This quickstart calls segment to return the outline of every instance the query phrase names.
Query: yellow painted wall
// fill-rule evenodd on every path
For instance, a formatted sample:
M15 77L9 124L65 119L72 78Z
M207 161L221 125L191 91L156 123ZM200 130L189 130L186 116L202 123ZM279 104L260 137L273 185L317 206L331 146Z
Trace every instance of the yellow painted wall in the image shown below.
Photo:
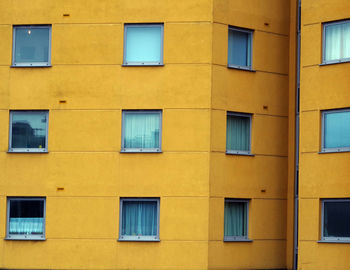
M323 23L336 20L349 19L350 2L345 0L321 1L302 0L301 43L301 127L300 136L301 140L300 149L300 192L299 233L299 269L306 270L350 269L350 264L348 257L350 249L349 244L329 243L319 243L321 236L321 198L349 198L349 183L350 169L348 165L350 157L349 153L335 153L319 154L321 147L321 111L327 109L350 108L348 85L349 86L350 63L320 66L322 59L322 41Z
M256 269L285 268L287 235L288 128L289 70L289 22L290 12L289 1L271 0L180 0L129 1L121 0L32 0L29 6L26 0L1 0L0 29L0 173L0 268L63 269ZM118 242L120 197L160 197L160 242ZM162 154L120 154L122 109L155 109L162 110ZM46 196L46 241L13 241L3 240L5 236L7 196ZM153 23L164 23L164 67L122 67L124 23ZM49 110L49 123L48 154L7 154L8 144L9 110ZM10 68L12 48L12 25L52 24L52 68ZM224 198L250 198L248 235L252 243L223 242ZM226 111L252 113L252 156L226 155ZM227 69L228 25L253 29L253 72Z

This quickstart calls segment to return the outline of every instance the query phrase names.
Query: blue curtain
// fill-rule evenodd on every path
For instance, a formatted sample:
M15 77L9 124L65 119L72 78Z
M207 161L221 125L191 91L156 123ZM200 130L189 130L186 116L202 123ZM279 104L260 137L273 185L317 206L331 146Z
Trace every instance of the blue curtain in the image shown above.
M246 207L247 203L245 202L225 202L224 217L224 236L247 236L247 209Z
M15 32L15 63L27 63L44 62L48 62L49 34L49 28L17 28Z
M228 115L227 118L227 130L226 149L228 150L245 151L249 152L250 150L250 117L248 117Z
M140 202L132 201L123 201L122 226L122 235L133 236L153 236L157 235L157 202L153 201L138 201Z
M345 112L324 113L324 148L333 148L350 147L350 112Z
M44 218L10 218L9 223L9 233L12 234L41 234L43 233L44 223Z
M231 65L244 66L249 67L251 64L251 43L250 41L251 37L251 33L243 32L230 29L229 28L228 55L228 64Z
M131 112L129 113L125 112L123 116L124 118L124 148L138 148L147 149L160 148L159 134L160 122L160 113L139 113Z
M127 26L126 39L126 48L125 62L128 63L137 62L135 63L152 62L161 62L162 42L162 35L161 31L163 26L141 26L133 27Z

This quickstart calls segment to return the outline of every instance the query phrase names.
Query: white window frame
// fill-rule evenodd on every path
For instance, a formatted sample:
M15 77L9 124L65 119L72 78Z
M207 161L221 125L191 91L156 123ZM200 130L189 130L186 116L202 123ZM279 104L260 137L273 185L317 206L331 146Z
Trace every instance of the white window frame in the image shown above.
M44 197L7 197L7 207L6 228L6 240L45 240L46 218L46 198ZM10 207L11 201L30 201L32 200L39 201L43 201L43 217L44 221L43 226L43 233L39 235L28 235L22 234L24 235L11 234L9 233L10 221Z
M228 202L231 203L245 203L246 215L246 235L244 236L225 236L225 223L224 226L224 242L249 242L253 241L248 238L249 233L249 209L250 199L239 199L225 198L224 203ZM224 219L226 214L224 210Z
M323 41L322 50L322 64L332 64L345 62L349 62L350 60L350 58L340 58L335 60L331 60L327 61L326 58L326 27L332 25L339 25L343 24L350 23L350 20L343 20L345 21L340 21L323 23L323 32L322 43ZM341 56L343 54L342 47L340 52ZM343 32L341 38L342 39L343 37Z
M324 203L331 202L348 202L350 205L350 199L321 199L321 208L322 206L321 215L321 241L319 242L339 242L350 243L350 237L325 237L324 234L324 221L325 223L324 216Z
M50 25L14 25L13 28L13 37L12 58L12 67L50 67L51 65L51 46L52 26ZM18 62L18 64L15 60L16 48L16 33L17 29L29 29L27 30L36 29L47 29L49 30L48 51L48 61L46 62Z
M121 152L124 153L160 153L162 152L161 148L162 144L162 110L123 110L122 113L122 125L121 146ZM160 117L159 136L159 147L157 148L125 148L124 144L125 130L125 114L149 114L152 113L158 113Z
M252 114L248 113L247 113L228 112L227 111L226 120L226 154L246 155L251 155L251 151L252 135ZM235 150L227 149L227 132L227 120L229 116L245 117L249 119L250 126L249 127L249 150L247 151L239 150Z
M120 199L120 203L119 224L119 237L118 241L135 241L156 242L160 241L159 237L159 233L160 213L160 198L139 198L121 197ZM123 202L156 202L157 204L157 235L155 236L136 236L122 235L122 228L123 206Z
M154 23L136 24L131 24L127 23L129 24L124 24L124 40L123 47L124 45L123 52L123 66L163 66L164 64L164 55L163 57L164 51L164 24L162 23ZM146 61L148 62L127 62L126 56L127 54L127 30L130 28L138 28L141 27L147 27L151 28L160 27L161 29L161 35L160 62Z
M9 148L8 152L29 153L47 153L48 151L48 139L49 111L47 110L11 110L10 113L9 137ZM13 148L12 145L12 127L13 114L20 114L33 113L44 114L46 115L46 121L45 148Z
M228 40L227 63L227 67L230 68L247 70L252 71L253 53L253 36L254 30L242 28L231 26L229 26L228 29ZM249 62L247 66L242 66L231 63L230 62L229 56L229 52L231 49L229 46L229 39L231 30L233 32L242 32L248 34L250 38L249 37L250 53L249 51L250 57ZM245 56L248 57L248 56L249 55Z
M322 118L321 133L322 131L321 138L321 152L324 153L331 152L329 153L336 152L346 152L350 151L350 146L348 147L344 147L326 148L325 145L325 115L339 112L350 112L350 109L335 109L333 110L325 110L321 111Z

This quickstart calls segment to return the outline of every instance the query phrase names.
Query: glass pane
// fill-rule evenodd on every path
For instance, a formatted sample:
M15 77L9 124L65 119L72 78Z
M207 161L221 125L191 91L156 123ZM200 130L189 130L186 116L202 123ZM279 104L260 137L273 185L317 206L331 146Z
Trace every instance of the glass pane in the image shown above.
M250 66L250 57L251 52L250 43L251 34L245 32L237 31L230 29L229 32L229 39L228 60L228 64L231 65L245 66L248 67Z
M343 40L342 38L343 45L342 43L343 49L343 53L342 58L350 58L350 23L344 23L343 26Z
M16 28L15 33L15 63L27 63L48 62L49 46L49 28L33 28L27 27L29 28Z
M227 135L226 144L227 150L248 151L249 153L250 149L250 117L228 115L227 118Z
M47 117L46 113L38 112L12 112L12 148L46 148L46 137Z
M133 201L123 201L122 226L122 235L131 236L157 236L157 201L145 201L141 202Z
M247 206L246 208L247 203L245 202L225 202L224 225L224 235L227 236L247 236Z
M140 26L138 27L127 27L126 46L126 54L125 59L126 63L135 62L139 63L150 62L155 62L160 63L161 61L162 41L161 26L145 27Z
M324 237L350 237L350 201L348 202L324 202L324 229L323 231Z
M153 113L124 113L124 144L124 148L160 148L159 131L160 133L160 113L155 112Z
M335 25L327 25L325 28L325 44L326 48L325 49L325 59L326 61L337 60L341 58L341 28L342 28L341 24L337 24Z
M324 148L335 148L350 147L350 112L335 112L331 113L324 113Z
M44 200L11 200L10 204L9 223L9 234L42 234L44 226Z

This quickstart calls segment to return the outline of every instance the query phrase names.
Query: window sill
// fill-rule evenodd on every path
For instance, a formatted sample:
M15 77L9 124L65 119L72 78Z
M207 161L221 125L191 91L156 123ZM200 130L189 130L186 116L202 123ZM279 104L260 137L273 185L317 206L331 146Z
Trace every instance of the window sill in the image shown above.
M39 238L34 237L30 236L32 237L22 238L23 237L19 238L18 239L18 235L16 238L8 237L8 236L4 238L4 240L9 241L46 241L46 238L42 237L44 238L40 238L38 237Z
M25 153L34 154L32 153L37 154L46 154L49 152L46 150L8 150L7 153L12 154L21 154Z
M251 72L256 72L256 70L254 70L250 67L241 66L229 65L226 67L230 69L234 69L241 70Z
M234 239L236 240L232 239L225 239L222 241L227 242L253 242L253 240L249 239Z
M160 149L123 149L125 150L121 150L120 153L132 153L130 154L137 153L135 154L140 153L162 153L162 150Z
M336 150L326 150L318 152L320 154L326 154L330 153L328 154L337 153L343 153L350 152L350 149L345 149L341 150L343 149L340 149Z
M160 242L160 239L117 239L118 242Z
M232 151L226 151L225 154L228 155L232 155L247 156L254 157L255 155L250 153L234 152L235 151L230 152Z
M154 63L155 64L151 63L137 63L133 64L122 64L122 67L162 67L165 65L162 63L158 64Z
M318 65L321 66L325 66L337 64L348 63L350 62L350 59L346 59L348 60L343 60L328 62L324 62Z
M51 63L50 65L12 65L9 67L14 68L48 68L52 67Z
M333 243L346 244L350 244L350 240L320 240L316 242L321 243Z

